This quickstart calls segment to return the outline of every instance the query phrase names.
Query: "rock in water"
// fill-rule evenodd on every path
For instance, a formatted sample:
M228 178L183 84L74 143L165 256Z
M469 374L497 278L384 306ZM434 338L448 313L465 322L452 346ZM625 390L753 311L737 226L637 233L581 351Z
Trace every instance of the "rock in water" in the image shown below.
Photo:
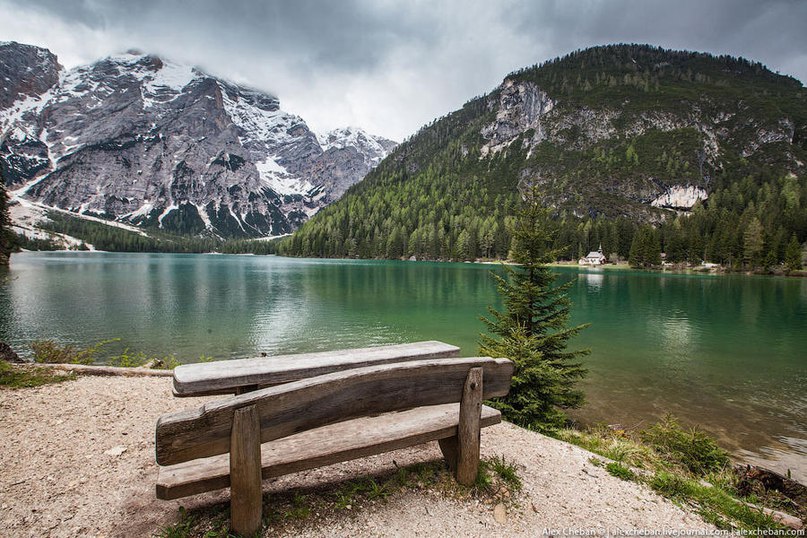
M0 360L4 360L8 362L20 363L24 362L13 350L9 345L4 342L0 342Z

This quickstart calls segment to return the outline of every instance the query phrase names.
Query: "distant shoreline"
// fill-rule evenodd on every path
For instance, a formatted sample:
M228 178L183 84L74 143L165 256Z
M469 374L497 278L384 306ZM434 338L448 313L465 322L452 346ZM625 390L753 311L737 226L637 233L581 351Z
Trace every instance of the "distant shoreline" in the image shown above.
M724 266L717 265L713 267L697 266L692 267L636 268L631 267L628 263L622 262L616 264L590 265L581 265L574 261L562 261L545 264L549 267L558 268L572 268L614 271L635 271L665 274L733 275L807 278L807 268L787 273L783 272L769 273L728 269ZM514 266L519 264L506 260L480 259L471 261L432 259L411 259L403 258L397 259L375 258L339 258L286 256L279 254L225 253L215 251L194 253L186 252L136 252L95 250L73 250L69 249L51 250L23 250L12 254L11 258L13 262L14 254L29 253L49 253L118 254L170 254L193 255L234 255L271 256L292 259L334 260L355 261L391 261L445 263L466 263L482 265L505 265Z

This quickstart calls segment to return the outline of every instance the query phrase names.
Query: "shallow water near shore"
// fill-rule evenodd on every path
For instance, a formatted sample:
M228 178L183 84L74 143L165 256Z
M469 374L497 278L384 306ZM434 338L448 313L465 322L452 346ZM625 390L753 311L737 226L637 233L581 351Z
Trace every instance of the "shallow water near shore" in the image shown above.
M466 356L474 356L487 305L499 302L489 272L502 270L492 265L413 262L290 259L267 256L83 253L16 253L0 287L0 337L23 355L30 354L30 341L44 338L83 346L118 337L108 351L140 351L160 355L171 354L188 363L203 355L221 359L335 349L432 339L459 345ZM807 279L723 275L719 276L607 271L556 267L559 282L571 281L572 323L592 323L572 345L593 350L584 360L591 373L583 384L589 402L572 416L586 423L618 423L626 427L641 427L670 411L688 423L700 423L738 457L807 479Z

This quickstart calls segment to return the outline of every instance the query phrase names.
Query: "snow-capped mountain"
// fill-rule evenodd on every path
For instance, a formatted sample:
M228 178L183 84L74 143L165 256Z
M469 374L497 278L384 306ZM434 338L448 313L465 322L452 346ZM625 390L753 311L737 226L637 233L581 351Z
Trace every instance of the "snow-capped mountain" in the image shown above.
M21 202L134 225L195 234L208 231L224 237L254 237L289 233L367 173L394 147L395 143L354 128L340 129L318 138L300 117L281 110L278 98L204 73L198 69L134 51L66 71L58 64L56 56L43 48L4 42L0 46L0 164L8 189Z
M397 143L385 138L369 134L360 128L352 127L346 127L333 130L324 135L318 136L318 140L326 155L318 176L321 180L326 194L326 199L329 203L340 198L348 188L357 181L352 178L359 174L363 176L377 165L396 147Z

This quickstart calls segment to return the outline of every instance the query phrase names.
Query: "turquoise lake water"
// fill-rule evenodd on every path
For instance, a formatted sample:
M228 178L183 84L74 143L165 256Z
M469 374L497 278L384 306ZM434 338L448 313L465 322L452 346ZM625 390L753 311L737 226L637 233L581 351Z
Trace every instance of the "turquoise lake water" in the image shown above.
M0 287L0 337L22 354L30 355L30 341L46 338L84 346L110 338L121 338L109 351L131 350L163 355L171 353L186 363L204 355L222 359L323 350L433 339L459 345L466 356L477 354L477 339L484 326L478 319L498 299L490 273L496 266L448 263L290 259L267 256L83 253L16 253ZM628 271L558 268L558 282L572 281L573 323L592 323L572 345L593 350L584 360L591 373L583 384L589 402L572 416L586 423L603 422L642 427L667 412L706 428L739 457L807 479L807 279L647 273Z

